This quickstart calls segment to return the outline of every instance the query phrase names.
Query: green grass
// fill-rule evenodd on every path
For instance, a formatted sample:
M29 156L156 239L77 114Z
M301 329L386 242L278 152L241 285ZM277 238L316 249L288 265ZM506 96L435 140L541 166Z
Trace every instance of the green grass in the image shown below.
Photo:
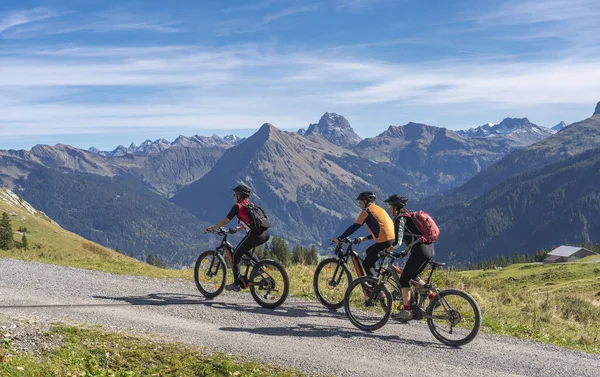
M211 354L185 344L175 343L156 342L133 336L103 332L97 328L88 328L58 325L53 325L48 335L62 338L62 344L53 349L39 353L19 353L11 349L10 342L0 343L0 376L46 377L63 376L126 377L149 376L240 376L305 376L300 371L282 368L263 363L249 361L220 353Z
M542 265L544 264L517 264L498 270L454 272L443 272L438 279L438 283L443 286L451 286L466 290L476 298L482 309L484 330L491 333L506 335L545 342L583 351L600 354L600 263L581 263L577 263Z

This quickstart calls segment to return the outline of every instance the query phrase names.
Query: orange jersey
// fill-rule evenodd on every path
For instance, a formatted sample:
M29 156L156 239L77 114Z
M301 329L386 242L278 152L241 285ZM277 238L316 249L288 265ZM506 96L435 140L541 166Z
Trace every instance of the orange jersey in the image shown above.
M378 243L390 241L395 241L394 225L393 221L385 210L375 204L370 204L368 207L362 210L355 224L361 225L366 224L369 232L377 244Z

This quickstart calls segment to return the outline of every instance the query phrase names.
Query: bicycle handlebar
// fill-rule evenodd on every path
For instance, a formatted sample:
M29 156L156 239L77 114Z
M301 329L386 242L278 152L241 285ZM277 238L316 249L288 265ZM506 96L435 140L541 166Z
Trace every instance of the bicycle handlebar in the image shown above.
M220 236L224 236L230 234L234 234L238 232L237 228L231 228L227 229L223 227L222 227L215 230L212 233L214 233ZM205 232L207 233L211 233L212 232Z
M347 238L342 238L344 239L339 239L339 243L337 244L359 244L358 238L351 239ZM333 242L329 245L333 245L334 244Z

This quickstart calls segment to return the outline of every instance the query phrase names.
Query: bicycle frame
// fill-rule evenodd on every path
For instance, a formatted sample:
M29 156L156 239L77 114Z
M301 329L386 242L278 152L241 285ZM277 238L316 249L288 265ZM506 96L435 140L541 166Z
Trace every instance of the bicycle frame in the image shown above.
M342 264L348 264L348 260L351 259L356 273L358 277L366 276L366 273L362 265L362 259L353 248L353 243L347 239L345 239L336 246L335 253L338 259L338 263L332 277L338 276L335 285L339 284L342 277L341 273L337 276ZM393 264L390 264L389 268L389 273L388 282L393 289L392 294L394 300L399 300L401 297L401 293L399 277L402 272L400 268ZM345 251L343 251L343 244L348 242L348 246Z
M439 294L440 290L436 285L431 283L432 276L437 267L435 264L431 264L431 270L425 284L423 284L413 279L410 280L411 288L411 300L414 299L417 306L420 310L422 317L429 319L434 318L425 313L425 304L426 300L431 299ZM401 292L399 277L401 270L394 265L393 262L397 258L397 254L388 254L383 256L384 259L378 280L378 285L389 283L396 291ZM451 306L449 304L444 298L440 302L446 311L449 311ZM379 293L379 290L373 290L372 294L370 295L369 300L374 300ZM392 263L387 262L389 258ZM391 278L393 282L389 282Z
M233 252L234 248L232 244L227 240L228 234L226 231L220 231L216 233L223 236L221 243L216 249L217 253L225 259L229 263L229 267L233 266ZM252 282L248 282L247 277L251 267L253 267L258 263L255 259L255 251L254 247L251 251L249 258L249 262L250 263L246 264L244 273L242 274L243 278L243 288L246 288L255 284ZM215 258L213 258L210 265L208 270L209 274L213 274L212 273L215 262ZM218 270L218 264L217 267Z
M345 252L342 251L344 242L339 244L336 248L335 253L338 258L338 266L337 266L333 276L337 275L338 269L341 264L348 264L348 260L350 259L352 260L352 264L358 277L364 276L365 272L362 264L362 260L356 251L354 251L352 244L348 242L349 244Z

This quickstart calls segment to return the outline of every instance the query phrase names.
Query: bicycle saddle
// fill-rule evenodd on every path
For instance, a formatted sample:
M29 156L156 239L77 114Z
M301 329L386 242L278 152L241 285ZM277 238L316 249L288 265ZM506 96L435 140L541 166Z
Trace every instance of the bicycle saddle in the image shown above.
M430 261L429 264L433 267L442 267L446 265L446 263L434 262L436 261Z

